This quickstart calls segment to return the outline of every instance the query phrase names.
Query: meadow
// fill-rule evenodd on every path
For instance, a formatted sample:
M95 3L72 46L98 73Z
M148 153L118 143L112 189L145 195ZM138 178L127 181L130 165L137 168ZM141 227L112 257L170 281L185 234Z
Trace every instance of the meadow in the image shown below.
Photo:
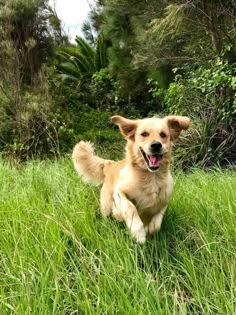
M0 162L0 301L0 314L155 314L159 315L190 314L236 315L236 243L235 238L236 198L236 169L226 170L217 169L206 172L197 169L187 174L176 171L174 193L159 234L149 238L144 245L137 244L130 236L128 231L124 225L112 219L105 221L101 216L99 210L99 189L83 184L73 169L71 161L67 158L56 161L32 161L24 165L12 166L6 162Z

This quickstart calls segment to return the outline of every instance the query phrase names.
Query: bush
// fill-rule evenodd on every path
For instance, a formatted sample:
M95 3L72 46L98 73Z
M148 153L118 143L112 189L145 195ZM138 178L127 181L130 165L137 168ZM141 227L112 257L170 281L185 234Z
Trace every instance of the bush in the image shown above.
M67 109L67 110L61 108L57 113L59 127L58 130L58 136L60 147L60 152L65 153L70 152L76 143L81 140L90 141L94 143L99 152L109 158L116 158L116 153L120 156L124 146L122 137L116 127L110 123L110 118L112 115L107 109L107 111L95 109L85 104L78 103L76 107Z
M167 91L161 90L157 91L162 97L165 107L166 114L171 114L186 115L191 117L193 122L193 126L180 141L182 149L178 148L176 153L183 156L179 160L179 164L185 168L196 165L203 167L210 166L218 163L222 165L234 163L236 146L235 140L236 136L235 132L236 116L236 100L235 96L236 90L236 69L235 64L230 64L222 58L218 57L206 65L198 67L193 70L189 67L182 69L176 69L177 73L175 82L171 84Z
M176 168L180 168L184 170L194 167L198 167L202 168L211 167L218 164L223 165L231 164L235 159L233 152L235 145L235 132L229 132L228 125L222 122L219 126L215 124L215 118L210 116L202 116L201 119L195 119L192 123L190 129L184 132L177 141L176 145L174 147L174 160L175 158L174 167Z
M92 95L94 100L94 107L97 108L101 108L101 107L105 108L116 102L115 82L109 73L107 68L104 68L99 71L94 73L91 80L90 89Z
M225 60L219 57L204 66L201 66L194 70L189 67L174 70L176 71L184 73L187 78L183 78L180 74L176 74L175 82L170 85L164 96L164 103L167 111L173 113L190 114L195 114L196 116L203 111L210 110L214 113L217 119L222 119L231 122L235 116L236 112L236 100L235 96L236 90L236 64L230 64Z
M18 108L16 112L11 112L11 103L6 101L4 104L1 104L1 109L4 114L0 126L0 130L3 131L0 143L3 156L16 158L21 160L25 160L34 157L54 156L54 157L59 155L58 137L56 127L56 121L53 115L50 101L46 100L44 96L38 94L26 93L20 98L20 108Z
M58 155L58 145L56 127L56 122L53 115L51 98L48 91L47 78L47 72L42 65L42 60L38 60L43 56L39 56L42 52L38 40L43 37L49 35L45 28L42 34L35 34L35 38L27 37L32 34L29 30L25 33L24 27L28 25L20 22L25 21L25 17L18 15L13 4L8 1L9 7L5 6L6 12L2 15L7 14L3 19L0 28L0 112L1 116L0 127L0 146L3 156L8 157L12 157L23 160L33 157ZM29 3L23 8L21 13L31 12L35 16L40 8L34 0L36 6L32 9ZM46 47L43 48L46 60L48 60L50 54ZM31 24L35 31L38 26ZM14 4L19 7L20 1ZM16 27L22 24L22 28Z

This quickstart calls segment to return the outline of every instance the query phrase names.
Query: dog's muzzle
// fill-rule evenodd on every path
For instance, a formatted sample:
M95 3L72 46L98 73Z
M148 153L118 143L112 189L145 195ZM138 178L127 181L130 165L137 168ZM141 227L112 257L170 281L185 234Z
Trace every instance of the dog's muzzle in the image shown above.
M152 154L146 154L144 150L140 147L140 150L143 157L146 163L148 168L150 171L154 171L158 170L163 161L163 154L159 153L159 152L154 154L155 151L152 148Z

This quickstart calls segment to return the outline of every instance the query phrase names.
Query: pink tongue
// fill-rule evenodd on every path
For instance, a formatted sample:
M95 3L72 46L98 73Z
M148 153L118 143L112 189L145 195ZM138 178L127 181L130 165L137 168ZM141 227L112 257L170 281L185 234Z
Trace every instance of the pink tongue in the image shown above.
M149 155L148 158L149 158L150 166L153 167L159 167L161 165L162 161L162 159L157 160L157 157L153 155Z

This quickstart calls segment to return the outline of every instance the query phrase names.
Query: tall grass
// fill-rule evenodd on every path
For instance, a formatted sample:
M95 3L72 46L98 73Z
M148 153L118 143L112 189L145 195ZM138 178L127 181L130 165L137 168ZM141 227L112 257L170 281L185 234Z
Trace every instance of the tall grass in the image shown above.
M112 219L106 221L102 219L99 210L99 198L98 189L83 184L72 169L71 162L65 159L57 162L31 162L24 166L14 167L2 162L0 166L1 187L0 192L0 314L183 314L227 314L231 315L236 313L236 243L235 238L236 198L236 171L222 171L218 170L207 173L197 170L188 175L179 173L175 176L175 190L159 234L149 238L144 245L137 244L130 236L125 226Z

